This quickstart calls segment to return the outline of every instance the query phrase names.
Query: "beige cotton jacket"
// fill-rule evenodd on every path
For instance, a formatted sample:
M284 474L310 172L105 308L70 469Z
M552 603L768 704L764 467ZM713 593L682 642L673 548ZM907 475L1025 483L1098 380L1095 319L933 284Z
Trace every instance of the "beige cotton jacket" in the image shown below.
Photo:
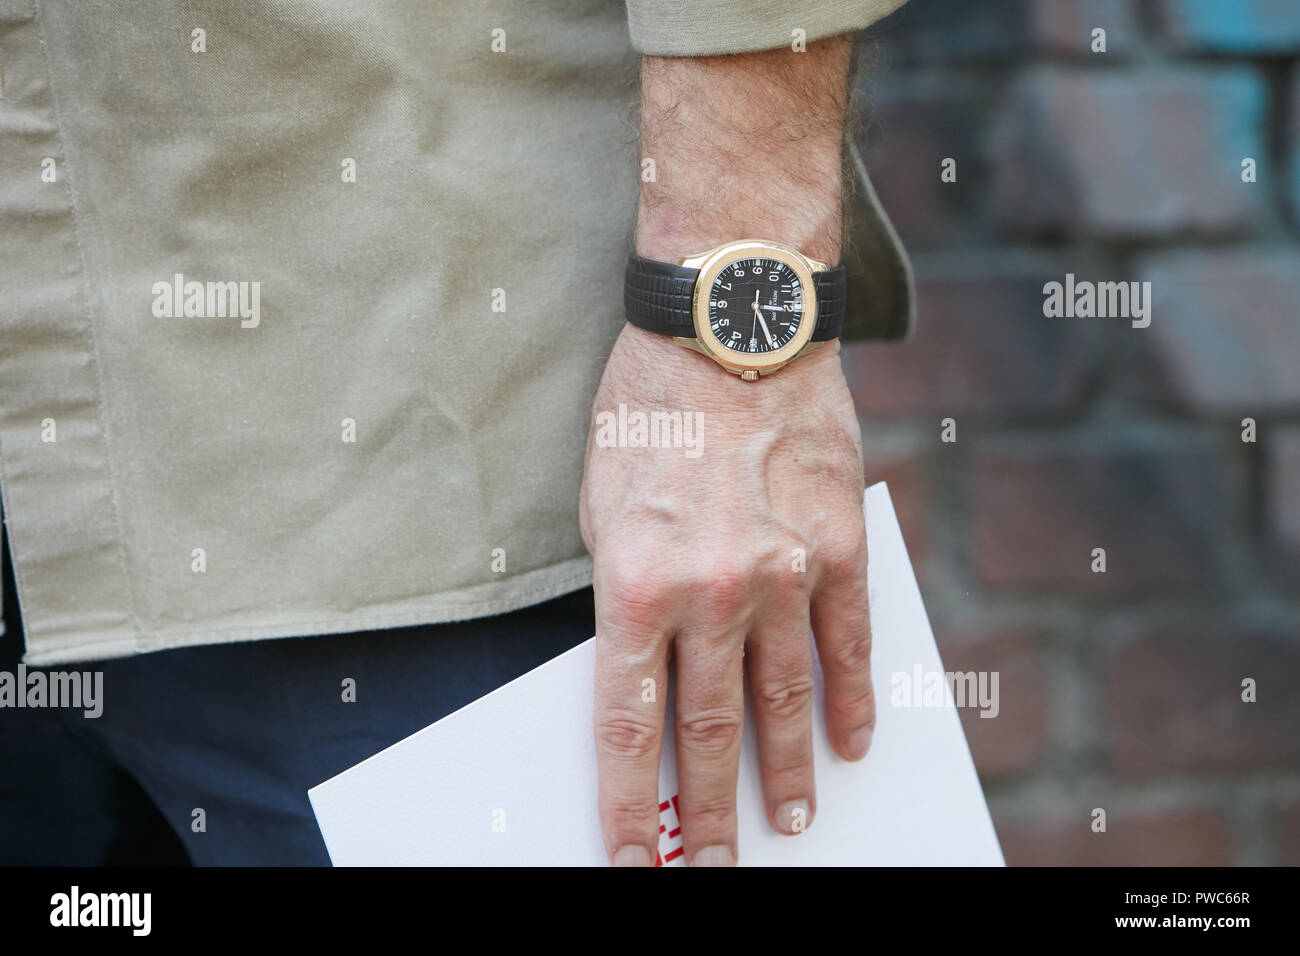
M637 52L685 56L772 48L865 28L902 0L459 0L0 0L0 480L31 664L53 664L201 644L441 622L507 612L590 584L591 566L578 530L577 503L591 398L621 323L622 278L637 203ZM912 321L908 266L859 166L847 337L898 337Z

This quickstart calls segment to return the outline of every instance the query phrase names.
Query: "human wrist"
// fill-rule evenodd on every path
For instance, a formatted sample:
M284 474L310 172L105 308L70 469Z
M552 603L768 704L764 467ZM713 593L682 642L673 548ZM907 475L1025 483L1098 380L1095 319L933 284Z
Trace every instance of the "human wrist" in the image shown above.
M836 195L834 201L823 199L821 205L810 203L806 211L786 217L767 215L720 215L703 222L691 215L662 210L638 222L636 237L636 253L646 258L671 262L707 251L725 243L746 238L764 239L790 246L809 258L835 265L840 260L842 212Z
M642 76L642 157L654 174L642 177L636 239L638 253L649 258L672 261L742 238L761 238L789 245L807 256L833 265L839 262L843 218L842 169L843 128L850 41L846 36L810 44L806 52L776 50L739 56L674 59L644 58Z
M840 260L843 218L840 141L837 136L832 143L808 141L805 153L809 166L821 166L825 172L812 182L800 182L771 170L744 175L708 164L698 164L680 172L671 189L652 192L643 186L637 221L636 246L638 254L651 259L674 261L741 239L762 239L785 244L806 256L835 266Z

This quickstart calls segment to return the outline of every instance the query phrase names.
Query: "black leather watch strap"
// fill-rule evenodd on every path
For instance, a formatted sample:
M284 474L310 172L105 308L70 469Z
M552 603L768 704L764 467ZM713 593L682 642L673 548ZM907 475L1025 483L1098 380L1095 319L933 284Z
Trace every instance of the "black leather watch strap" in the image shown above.
M661 334L693 338L695 333L692 309L694 287L699 277L699 270L645 258L632 254L628 260L625 276L625 308L627 320L637 327ZM811 341L823 341L838 338L844 322L846 303L846 283L844 266L840 266L829 270L813 273L814 287L818 309L818 319Z
M839 337L844 323L847 304L846 271L842 265L827 270L813 273L814 285L818 307L818 317L811 341L826 341Z
M632 254L628 260L625 275L625 310L629 322L648 331L674 336L695 337L692 310L693 290L699 275L699 270L645 258Z

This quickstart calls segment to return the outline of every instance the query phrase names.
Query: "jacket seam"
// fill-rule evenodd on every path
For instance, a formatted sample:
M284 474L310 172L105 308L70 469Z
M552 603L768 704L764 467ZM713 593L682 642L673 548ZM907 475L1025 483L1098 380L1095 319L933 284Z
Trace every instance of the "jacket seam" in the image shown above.
M117 477L113 463L104 404L105 384L92 311L87 262L81 238L81 217L78 210L69 155L64 143L58 94L49 63L48 48L44 38L40 0L32 0L33 21L40 46L55 127L54 136L64 165L65 187L72 219L72 236L80 266L83 301L82 305L87 325L86 333L96 376L96 416L104 451L105 468L107 473L113 524L116 531L116 551L125 594L125 609L132 634L132 642L138 654L140 646L140 628L135 608L134 594L126 556Z

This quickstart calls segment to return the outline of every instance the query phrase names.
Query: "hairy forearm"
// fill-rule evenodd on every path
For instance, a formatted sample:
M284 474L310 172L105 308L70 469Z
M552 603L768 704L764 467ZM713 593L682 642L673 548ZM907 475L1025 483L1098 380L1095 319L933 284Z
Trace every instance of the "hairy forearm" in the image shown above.
M642 59L642 157L654 160L654 179L642 176L637 233L639 254L669 261L738 238L763 238L785 243L812 257L834 263L839 262L842 225L842 139L852 38L843 36L809 44L805 53L784 49L732 56Z

